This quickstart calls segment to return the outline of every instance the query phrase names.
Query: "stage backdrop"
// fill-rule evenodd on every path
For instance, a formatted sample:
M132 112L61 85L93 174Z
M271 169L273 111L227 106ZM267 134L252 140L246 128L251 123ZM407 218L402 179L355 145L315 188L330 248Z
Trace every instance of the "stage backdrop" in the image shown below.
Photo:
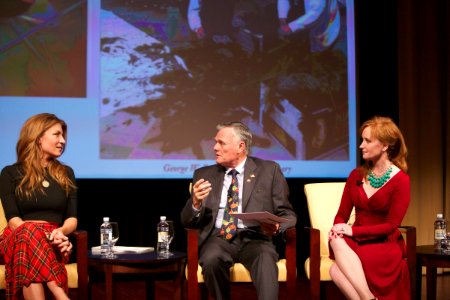
M68 144L61 160L75 168L77 178L189 178L197 167L214 163L213 147L216 123L240 120L254 132L252 155L279 162L286 177L327 178L344 178L356 165L357 155L354 18L353 0L306 0L302 1L270 0L200 1L196 0L74 1L36 0L31 6L15 10L0 9L0 168L15 161L15 146L21 126L30 115L42 112L53 112L68 123Z

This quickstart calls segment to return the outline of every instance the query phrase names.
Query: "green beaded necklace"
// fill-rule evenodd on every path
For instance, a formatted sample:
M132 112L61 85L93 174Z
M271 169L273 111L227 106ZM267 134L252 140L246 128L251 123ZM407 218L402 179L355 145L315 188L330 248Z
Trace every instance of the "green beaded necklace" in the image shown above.
M389 178L392 171L392 164L390 167L382 176L378 177L374 174L372 170L369 172L368 176L368 180L371 186L375 188L379 188L384 185Z

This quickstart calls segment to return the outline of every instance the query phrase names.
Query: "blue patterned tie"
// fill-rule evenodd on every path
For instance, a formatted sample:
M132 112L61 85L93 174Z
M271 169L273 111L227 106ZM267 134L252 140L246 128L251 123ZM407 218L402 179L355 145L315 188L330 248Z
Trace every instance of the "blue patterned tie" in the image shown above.
M239 198L239 190L237 176L238 172L234 169L231 169L227 175L232 175L232 180L228 190L226 207L225 207L220 234L227 240L231 239L235 236L237 227L237 220L230 214L238 212Z

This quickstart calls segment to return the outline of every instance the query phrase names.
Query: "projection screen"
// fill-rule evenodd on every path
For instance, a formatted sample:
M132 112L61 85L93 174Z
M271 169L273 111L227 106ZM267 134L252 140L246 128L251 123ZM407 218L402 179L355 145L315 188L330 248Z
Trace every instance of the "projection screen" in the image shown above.
M16 161L15 147L21 126L33 114L44 112L54 113L68 123L68 139L65 152L59 160L73 167L78 178L189 178L197 167L214 163L214 139L217 123L242 120L253 132L252 156L278 161L286 177L345 177L356 165L356 121L354 8L353 1L325 0L290 1L286 0L155 0L51 1L38 0L26 5L20 1L16 8L0 8L0 124L1 131L0 168Z

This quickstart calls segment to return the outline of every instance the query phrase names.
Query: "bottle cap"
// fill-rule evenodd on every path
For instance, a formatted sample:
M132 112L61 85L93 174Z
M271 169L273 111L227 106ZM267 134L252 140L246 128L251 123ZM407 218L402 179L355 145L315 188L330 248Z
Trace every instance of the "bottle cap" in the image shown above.
M105 222L109 222L109 217L103 217L103 221Z
M438 213L437 216L437 218L442 219L443 218L443 214L442 213Z
M160 220L163 221L167 220L166 219L166 216L160 216Z

